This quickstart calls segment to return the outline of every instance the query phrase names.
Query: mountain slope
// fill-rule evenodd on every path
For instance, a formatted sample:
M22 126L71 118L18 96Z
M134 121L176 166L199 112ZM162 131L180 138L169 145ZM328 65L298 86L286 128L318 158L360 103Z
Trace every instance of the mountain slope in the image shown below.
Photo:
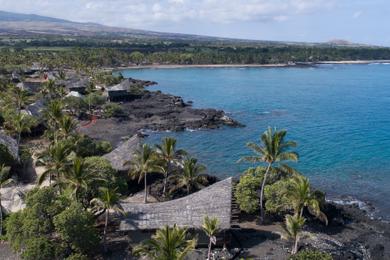
M230 44L259 45L283 46L288 45L321 45L358 46L364 45L348 43L344 41L337 43L333 42L329 43L314 43L284 42L236 39L217 37L205 36L186 34L157 32L107 26L95 23L84 23L49 17L32 14L25 14L0 11L0 36L11 36L22 37L39 36L43 35L48 36L61 36L66 37L70 36L83 37L103 37L111 39L123 39L130 40L134 39L139 40L157 40L162 41L166 40L171 41L201 42Z

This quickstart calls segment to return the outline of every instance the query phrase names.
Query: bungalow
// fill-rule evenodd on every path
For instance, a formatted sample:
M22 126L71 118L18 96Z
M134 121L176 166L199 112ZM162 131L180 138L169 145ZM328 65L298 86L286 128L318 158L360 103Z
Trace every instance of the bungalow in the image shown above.
M131 79L125 79L120 83L116 85L108 87L105 90L105 94L108 98L110 101L114 102L127 101L131 101L138 98L142 97L142 95L134 93L131 92L131 89L136 86L135 85L134 81Z
M0 132L0 164L13 165L14 163L19 161L19 149L17 143L17 141L11 137L7 135L2 132Z
M121 205L126 213L120 223L119 231L155 230L166 225L171 226L175 224L179 226L197 229L201 229L203 222L205 216L218 218L220 230L228 230L235 227L234 214L234 204L232 203L233 189L233 181L231 177L216 183L197 192L182 198L164 202L146 204L142 203L135 203L122 201Z
M47 82L47 79L43 78L27 78L22 82L18 83L16 86L31 93L38 93L45 82Z
M75 91L81 94L85 94L87 88L90 83L90 80L87 78L75 78L77 79L72 79L68 81L65 82L65 86L69 92Z
M109 153L103 156L103 158L107 159L111 164L112 168L118 171L127 173L130 168L130 166L124 164L132 159L135 152L140 146L142 139L138 134L136 134L128 140L123 143L116 148L116 149Z

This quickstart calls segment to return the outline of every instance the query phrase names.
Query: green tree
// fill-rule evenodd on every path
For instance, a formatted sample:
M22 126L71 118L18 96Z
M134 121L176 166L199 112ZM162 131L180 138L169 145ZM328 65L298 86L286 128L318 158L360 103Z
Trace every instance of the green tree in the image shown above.
M184 161L183 168L183 173L178 176L178 183L177 187L186 187L187 193L188 194L190 194L194 188L198 188L205 179L204 176L198 175L201 173L205 171L206 167L202 165L197 163L197 159L193 158L188 158Z
M141 52L135 51L130 54L130 60L137 65L139 65L143 62L145 57L144 56Z
M46 134L56 142L58 139L58 131L60 127L60 123L62 119L64 116L64 111L63 113L64 106L63 102L60 100L51 100L45 108L43 113L46 124L48 128L48 129Z
M74 135L77 127L77 124L73 118L67 115L65 115L59 120L58 125L59 129L58 130L58 137L61 139L66 139L71 136Z
M84 210L81 204L77 203L73 203L72 205L54 217L54 221L55 229L59 236L67 245L71 249L76 252L84 254L92 254L96 248L99 242L98 233L94 226L94 220L92 214Z
M72 146L67 142L58 142L50 145L48 149L44 154L40 156L39 161L42 165L44 165L46 169L38 179L38 184L41 185L48 176L49 178L49 185L51 185L53 175L57 180L64 174L66 167L68 163L69 156L72 150Z
M94 205L94 209L98 211L103 211L105 215L105 223L103 235L103 240L104 250L106 253L107 249L106 241L108 222L109 224L109 217L110 211L112 211L120 213L124 213L123 209L119 202L121 196L117 193L117 189L108 188L103 186L100 190L100 195L98 198L94 198L90 203Z
M71 166L66 169L61 180L61 185L70 191L72 197L77 201L82 203L84 198L81 195L88 191L88 189L93 182L98 180L99 178L92 173L87 170L84 159L79 157L74 158Z
M156 235L153 235L152 239L146 241L139 245L134 248L133 253L137 255L145 256L151 259L158 260L183 260L189 252L195 249L197 241L196 239L187 240L187 230L183 228L180 228L175 225L171 228L166 226L156 231Z
M55 99L58 93L57 91L58 87L55 82L54 80L49 80L43 84L40 90L40 92L44 98L46 98L49 100Z
M50 260L57 259L56 250L57 252L57 245L47 238L42 236L37 236L39 237L34 237L27 240L26 242L26 246L22 254L22 258L25 260Z
M147 175L153 172L158 172L158 166L160 162L157 157L155 152L148 144L144 144L134 155L132 161L126 162L125 165L130 165L129 176L134 179L138 178L139 183L144 179L144 203L147 203L148 189L147 179Z
M6 167L5 165L0 165L0 190L4 186L11 183L13 180L11 177L10 171L10 167ZM3 232L2 233L3 227L3 210L1 196L1 192L0 195L0 236L2 236Z
M202 227L203 230L209 238L208 252L208 256L207 260L211 260L211 254L212 244L216 244L216 234L218 233L219 229L219 220L216 218L209 218L207 215L204 219Z
M27 193L26 198L26 206L23 210L10 214L6 222L7 238L15 252L25 248L28 240L37 237L50 237L54 230L53 218L62 211L69 205L69 201L65 198L58 195L54 188L50 187L46 187L39 189L37 188Z
M187 154L184 150L177 150L176 147L176 139L168 137L167 137L162 140L162 144L160 145L156 145L156 151L160 158L165 162L163 168L164 179L163 194L164 198L166 195L166 190L168 175L171 174L173 165L177 164L182 157L183 156Z
M234 195L241 210L251 214L255 212L259 207L258 196L257 191L260 189L264 174L263 167L258 167L256 168L250 168L244 172L244 173L240 178L239 182L236 187Z
M251 149L256 155L244 157L239 161L247 161L253 163L265 163L267 168L266 169L260 190L260 222L263 222L264 218L263 198L264 194L264 189L267 179L269 173L272 167L276 164L282 171L291 172L295 172L293 169L283 162L290 161L298 161L298 154L289 150L292 147L296 147L296 143L293 141L286 141L285 138L287 133L288 132L284 130L278 131L269 127L261 136L261 145L252 142L247 144L247 147Z
M287 236L293 240L294 241L294 245L292 250L292 254L296 254L298 251L298 245L300 238L300 234L304 225L305 221L306 220L298 215L290 216L292 215L286 215L285 220L285 224L284 228Z
M315 195L311 190L309 181L305 176L297 175L293 177L291 186L287 193L288 200L289 200L293 207L295 214L299 216L299 217L303 217L303 212L304 208L308 209L309 213L315 216L319 219L327 224L328 222L326 215L321 211L320 204L319 200L317 199Z
M36 120L31 116L27 114L23 113L16 113L11 110L7 110L5 114L4 113L4 117L6 120L5 124L5 129L6 129L8 133L16 137L18 147L21 141L21 137L22 133L27 133L31 132L31 128L35 125L36 125Z

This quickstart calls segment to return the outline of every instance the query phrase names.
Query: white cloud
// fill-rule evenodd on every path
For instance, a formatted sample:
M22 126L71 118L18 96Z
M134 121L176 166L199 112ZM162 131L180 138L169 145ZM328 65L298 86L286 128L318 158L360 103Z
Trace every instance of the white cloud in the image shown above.
M97 22L109 25L141 28L163 23L174 23L191 20L203 22L222 23L227 23L245 21L262 21L266 22L271 21L283 22L293 16L320 11L331 8L338 0L223 0L199 0L195 1L183 0L80 0L58 0L54 1L42 0L20 0L16 1L6 0L0 0L1 9L17 12L34 13L78 21L86 21Z

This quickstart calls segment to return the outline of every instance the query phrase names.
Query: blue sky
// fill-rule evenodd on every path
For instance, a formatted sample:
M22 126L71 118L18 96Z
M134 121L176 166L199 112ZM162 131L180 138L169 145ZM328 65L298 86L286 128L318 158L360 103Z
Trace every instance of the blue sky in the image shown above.
M288 41L323 42L335 39L342 39L354 42L390 46L390 0L159 0L17 0L0 0L0 10L25 13L32 13L83 22L95 22L115 26L160 31L186 33L250 39Z

